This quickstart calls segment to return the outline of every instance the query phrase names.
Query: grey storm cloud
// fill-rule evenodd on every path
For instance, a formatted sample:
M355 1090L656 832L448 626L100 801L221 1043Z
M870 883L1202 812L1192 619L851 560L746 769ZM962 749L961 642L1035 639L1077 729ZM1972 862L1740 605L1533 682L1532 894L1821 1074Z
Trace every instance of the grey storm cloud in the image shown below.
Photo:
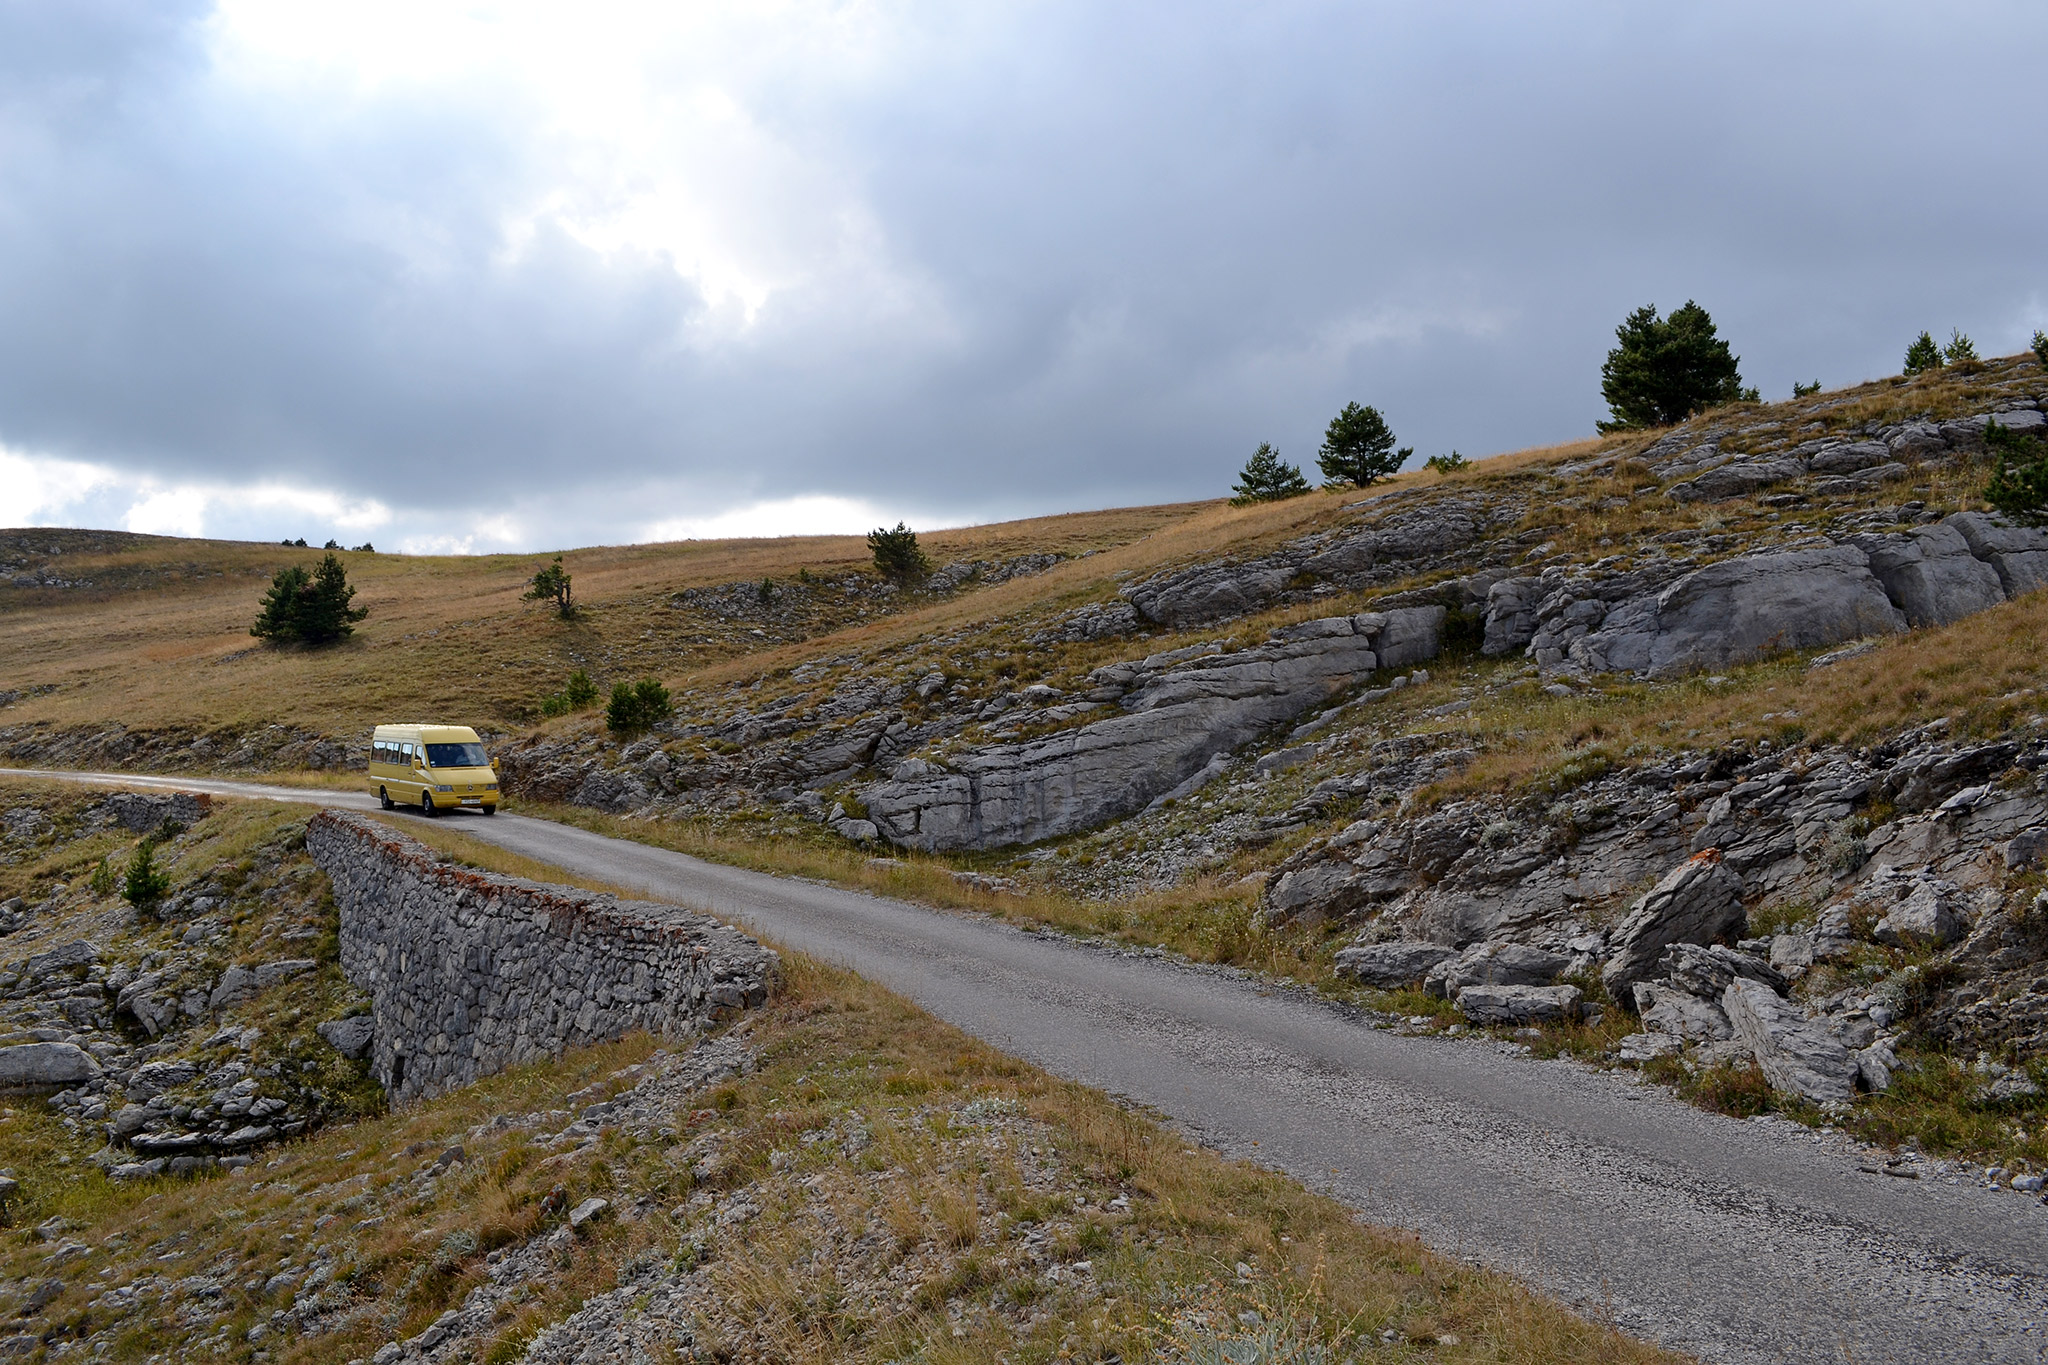
M488 513L553 490L603 540L602 493L711 508L803 492L923 509L927 521L1217 494L1260 439L1306 461L1329 414L1351 398L1380 405L1406 445L1473 454L1583 436L1601 414L1596 369L1622 314L1641 303L1705 303L1767 397L1809 377L1840 384L1892 371L1912 334L1960 325L1987 353L2015 350L2048 318L2048 183L2039 168L2041 5L1038 5L960 15L913 6L891 12L886 54L848 54L845 72L755 70L732 89L753 128L838 186L837 202L777 201L805 266L736 326L712 284L655 250L601 249L542 214L511 244L507 218L546 197L560 170L545 112L521 91L412 83L339 101L224 85L205 6L0 4L0 442L171 480L292 480L354 496ZM878 264L866 272L833 266L851 242Z

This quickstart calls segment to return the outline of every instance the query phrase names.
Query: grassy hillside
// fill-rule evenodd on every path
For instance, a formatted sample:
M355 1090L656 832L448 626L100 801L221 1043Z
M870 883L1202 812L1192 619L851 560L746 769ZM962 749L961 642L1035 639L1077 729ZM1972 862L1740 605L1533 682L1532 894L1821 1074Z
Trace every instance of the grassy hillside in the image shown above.
M316 651L263 646L247 632L271 575L284 564L315 562L321 552L247 543L59 530L0 531L0 691L28 694L0 713L6 724L173 726L203 729L278 724L325 733L354 734L382 719L428 715L515 724L575 666L603 679L658 673L676 679L782 642L765 633L711 623L669 604L674 594L693 587L862 572L869 556L860 537L805 537L582 549L565 555L581 610L567 622L520 597L543 555L415 556L346 552L342 556L369 617L342 646ZM1210 503L1073 514L928 535L924 542L936 562L1115 549L1189 522L1221 522L1226 540L1246 518L1223 515ZM871 638L874 620L903 604L865 600L825 608L780 636ZM1072 565L1031 590L1056 592L1074 581Z

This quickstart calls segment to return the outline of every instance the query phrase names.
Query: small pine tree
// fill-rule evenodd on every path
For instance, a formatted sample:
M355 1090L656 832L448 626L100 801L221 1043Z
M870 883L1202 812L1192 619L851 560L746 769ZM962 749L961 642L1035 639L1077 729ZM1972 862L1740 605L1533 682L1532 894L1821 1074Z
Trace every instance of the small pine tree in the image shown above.
M330 643L351 635L354 623L366 619L369 609L350 607L356 589L346 582L346 569L330 552L310 571L302 565L287 565L276 572L249 633L256 637L281 643L298 642L314 645Z
M302 593L298 619L299 637L307 643L317 645L339 640L352 634L353 624L367 618L368 609L350 607L357 589L347 583L345 567L333 553L327 553L314 570L310 584Z
M2048 333L2038 329L2032 334L2031 349L2039 362L2044 368L2048 368Z
M1910 345L1905 355L1903 374L1909 377L1940 368L1944 365L1941 349L1926 330Z
M1815 395L1819 393L1821 389L1820 381L1816 380L1809 383L1794 382L1793 393L1794 398L1801 398Z
M558 554L550 565L538 570L530 580L528 589L522 596L522 600L552 602L561 618L573 617L575 610L571 591L572 577L563 566L562 556Z
M170 877L155 864L156 840L152 837L143 839L136 849L126 869L122 891L124 898L139 911L150 912L167 895L171 887Z
M1951 340L1943 351L1943 358L1949 365L1968 365L1977 362L1979 358L1970 337L1953 328Z
M2014 520L2031 525L2048 525L2048 441L2012 431L1988 419L1984 438L1993 455L1993 469L1984 491L1985 501Z
M1395 437L1377 408L1350 402L1329 424L1317 461L1328 487L1350 485L1363 488L1395 473L1414 453L1412 448L1394 449Z
M893 530L875 529L866 535L876 571L884 580L905 587L922 583L931 573L931 563L919 544L915 533L900 521Z
M606 725L613 733L624 735L645 731L673 713L673 703L669 692L657 679L647 678L636 684L621 682L614 685L606 710Z
M266 593L250 633L257 638L282 642L298 640L298 617L301 598L310 581L310 575L303 565L287 565L276 571L272 584Z
M1299 466L1283 463L1271 443L1261 442L1240 473L1240 478L1233 490L1237 495L1230 500L1233 507L1287 499L1312 492Z
M1676 424L1713 405L1738 401L1756 401L1755 391L1741 385L1739 359L1719 336L1709 313L1690 299L1664 319L1653 304L1634 310L1616 330L1617 344L1603 362L1601 390L1613 417L1598 424L1602 433Z
M1426 468L1444 475L1451 475L1469 466L1470 461L1455 449L1448 454L1430 457L1426 462Z

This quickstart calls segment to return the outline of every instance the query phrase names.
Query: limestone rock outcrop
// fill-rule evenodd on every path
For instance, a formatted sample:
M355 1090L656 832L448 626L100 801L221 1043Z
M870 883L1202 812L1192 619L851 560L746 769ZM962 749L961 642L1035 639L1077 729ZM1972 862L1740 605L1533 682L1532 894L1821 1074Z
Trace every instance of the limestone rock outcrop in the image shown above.
M1476 1024L1498 1026L1516 1026L1577 1019L1581 1008L1582 992L1575 986L1473 985L1460 990L1454 1002L1459 1011Z
M1336 972L1371 988L1390 990L1418 983L1438 964L1457 955L1450 947L1427 942L1405 940L1357 946L1340 950L1333 959Z
M1123 691L1120 713L1033 740L978 748L941 764L915 759L898 765L889 779L858 790L867 815L882 837L902 846L938 850L997 847L1070 833L1137 810L1197 774L1214 758L1321 703L1382 667L1381 648L1403 664L1435 656L1445 613L1441 606L1313 620L1277 631L1269 643L1228 653L1172 651L1133 665L1112 665L1090 681Z
M1614 935L1614 952L1602 974L1603 984L1616 1001L1633 1001L1633 986L1654 976L1667 948L1682 943L1704 945L1735 934L1745 924L1741 878L1723 864L1718 852L1697 855L1678 866L1632 906Z
M1858 1070L1857 1060L1824 1023L1809 1018L1799 1004L1783 999L1763 983L1739 978L1729 985L1721 1003L1736 1036L1752 1053L1771 1086L1821 1103L1846 1101L1853 1097Z

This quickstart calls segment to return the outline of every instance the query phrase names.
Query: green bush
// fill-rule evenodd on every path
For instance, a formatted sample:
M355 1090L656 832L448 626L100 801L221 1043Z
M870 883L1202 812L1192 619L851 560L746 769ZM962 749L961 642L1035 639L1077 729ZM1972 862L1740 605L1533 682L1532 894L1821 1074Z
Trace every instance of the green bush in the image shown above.
M522 594L522 600L552 602L561 618L573 617L575 610L571 591L572 577L563 566L562 556L558 554L550 565L543 567L531 577L527 591Z
M1993 457L1993 469L1983 493L1986 502L2015 520L2032 525L2048 525L2048 443L2038 437L2013 432L1988 419L1984 437Z
M1601 390L1613 418L1598 424L1602 433L1676 424L1709 407L1734 401L1758 401L1756 392L1741 385L1738 359L1718 333L1707 310L1690 300L1664 319L1653 304L1633 311L1616 330L1617 346L1608 353L1602 368Z
M1414 453L1412 448L1395 449L1395 436L1376 408L1351 402L1329 423L1317 462L1328 486L1366 486L1395 473Z
M352 634L353 623L366 618L369 609L349 606L356 589L347 583L345 568L331 551L310 571L303 565L287 565L276 572L250 632L255 637L282 643L295 642L317 645L333 642Z
M1820 381L1816 380L1809 383L1794 382L1793 393L1794 398L1799 398L1817 395L1821 389Z
M1311 489L1298 466L1283 463L1271 443L1261 442L1240 473L1239 481L1234 487L1235 496L1230 500L1232 506L1242 506L1291 498L1309 493Z
M577 669L570 674L562 690L543 699L539 709L544 716L555 717L586 709L596 703L600 696L600 691L584 669Z
M170 877L155 862L156 839L148 836L138 845L127 866L122 889L123 898L139 910L147 912L153 909L171 889Z
M1450 475L1467 468L1471 462L1455 449L1448 454L1430 457L1426 462L1426 468L1445 475Z
M2033 334L2030 346L2038 361L2044 368L2048 368L2048 334L2038 329Z
M1910 345L1905 355L1903 374L1909 377L1940 368L1944 365L1941 350L1928 331L1923 331Z
M647 678L636 684L621 682L614 684L606 710L607 728L616 734L631 734L645 731L673 713L673 703L669 692L657 679Z
M867 539L876 572L886 581L906 587L922 583L931 573L931 562L921 549L915 533L900 521L893 530L878 528L868 533Z
M1952 329L1952 337L1950 343L1943 349L1943 358L1950 365L1975 363L1979 359L1972 340L1957 329Z

